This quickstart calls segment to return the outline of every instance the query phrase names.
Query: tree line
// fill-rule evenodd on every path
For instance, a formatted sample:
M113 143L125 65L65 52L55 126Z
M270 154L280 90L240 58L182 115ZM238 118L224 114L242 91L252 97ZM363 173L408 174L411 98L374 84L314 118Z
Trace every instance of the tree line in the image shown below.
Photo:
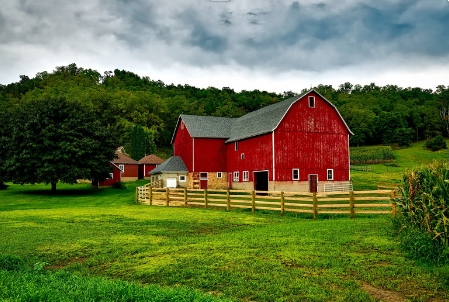
M98 122L112 133L120 145L125 146L125 150L129 150L132 130L136 125L140 125L147 136L152 138L158 147L170 146L170 142L179 114L210 115L228 117L239 117L249 112L280 101L295 95L294 91L287 91L281 94L257 90L236 92L227 86L220 89L214 87L198 88L187 84L183 85L166 84L161 81L139 76L133 72L122 70L107 71L101 74L95 70L82 68L74 64L56 67L53 72L41 72L31 78L22 74L18 82L0 86L0 110L7 111L17 106L25 106L31 101L63 98L70 102L78 102L90 108ZM449 86L439 85L435 90L418 88L403 88L393 85L377 86L373 83L364 86L345 83L335 88L330 85L318 85L315 89L336 106L355 135L349 139L352 146L379 144L389 144L408 145L413 141L427 139L441 134L447 137L449 133Z

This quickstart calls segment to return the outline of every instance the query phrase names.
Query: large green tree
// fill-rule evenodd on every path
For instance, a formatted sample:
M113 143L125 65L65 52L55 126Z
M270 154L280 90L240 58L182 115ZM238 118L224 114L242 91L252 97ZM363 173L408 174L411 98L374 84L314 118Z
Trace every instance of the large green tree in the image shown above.
M145 132L141 125L136 125L132 128L130 136L130 145L131 149L130 153L130 157L137 161L144 157L146 153L146 147L147 141Z
M58 181L71 184L76 183L76 179L105 179L110 171L110 162L114 157L114 152L117 145L116 141L109 131L96 120L94 112L86 106L78 102L68 101L64 98L51 98L47 99L35 100L11 108L8 113L3 113L0 142L0 156L1 160L0 171L5 181L23 184L28 183L51 183L53 192Z

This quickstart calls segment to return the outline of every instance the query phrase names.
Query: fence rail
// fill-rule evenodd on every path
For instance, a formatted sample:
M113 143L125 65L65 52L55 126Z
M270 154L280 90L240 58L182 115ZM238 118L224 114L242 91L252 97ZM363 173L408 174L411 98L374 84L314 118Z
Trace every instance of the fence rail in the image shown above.
M152 205L173 206L201 206L205 208L216 207L225 207L228 211L232 208L242 208L251 209L253 214L256 210L267 210L280 211L282 216L286 212L311 213L316 220L317 214L349 214L352 219L355 214L387 214L396 215L396 206L393 200L396 196L395 190L380 190L344 192L310 193L294 192L264 191L226 190L212 190L169 188L155 188L146 185L141 187L136 187L136 203Z

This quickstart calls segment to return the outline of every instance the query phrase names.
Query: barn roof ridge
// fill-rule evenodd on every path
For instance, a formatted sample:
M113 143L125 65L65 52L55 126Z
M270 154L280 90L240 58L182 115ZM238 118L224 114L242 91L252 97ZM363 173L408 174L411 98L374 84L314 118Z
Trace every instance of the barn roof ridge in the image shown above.
M287 99L248 113L238 118L232 118L209 116L185 115L180 115L173 135L172 144L179 125L181 119L182 119L191 137L204 138L220 138L227 139L226 143L232 142L268 133L274 131L279 125L293 104L311 92L315 92L332 107L334 108L346 127L349 133L353 134L334 104L329 101L314 89L312 89Z
M189 172L184 162L180 156L172 156L164 162L149 172L147 173L149 174L153 174L165 172Z

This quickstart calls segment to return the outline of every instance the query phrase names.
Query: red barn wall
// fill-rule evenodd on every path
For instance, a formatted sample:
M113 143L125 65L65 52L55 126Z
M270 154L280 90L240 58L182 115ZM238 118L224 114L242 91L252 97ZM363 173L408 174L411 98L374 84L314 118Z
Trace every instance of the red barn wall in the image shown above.
M138 176L138 164L121 164L117 163L117 166L122 165L124 165L124 172L120 173L122 178L127 177L133 177L137 178Z
M190 135L187 129L183 124L182 119L177 129L177 130L173 144L174 144L174 156L180 156L183 160L186 166L189 171L193 171L193 139Z
M225 143L226 139L210 138L194 138L194 157L195 155L194 164L194 170L190 170L188 171L201 172L222 172L226 171L227 167L227 149Z
M99 184L98 184L100 187L105 186L111 186L115 183L120 181L121 180L120 175L120 170L116 168L117 167L111 165L111 166L113 169L113 178L111 179L107 179L103 181L99 182Z
M258 136L243 140L238 142L238 151L235 151L235 143L233 142L227 144L227 171L230 173L239 171L240 182L243 178L243 171L249 171L249 182L253 181L253 171L269 170L269 180L271 181L273 176L272 169L272 134L270 133L264 135ZM244 155L244 159L241 159L242 152Z
M274 135L275 147L275 167L276 181L292 181L292 169L299 168L300 181L308 181L308 174L318 174L318 180L321 181L327 180L327 169L334 169L334 180L339 181L345 181L349 180L349 172L348 131L335 109L315 93L310 93L292 106L276 130ZM315 96L315 108L309 108L308 100L308 96Z

